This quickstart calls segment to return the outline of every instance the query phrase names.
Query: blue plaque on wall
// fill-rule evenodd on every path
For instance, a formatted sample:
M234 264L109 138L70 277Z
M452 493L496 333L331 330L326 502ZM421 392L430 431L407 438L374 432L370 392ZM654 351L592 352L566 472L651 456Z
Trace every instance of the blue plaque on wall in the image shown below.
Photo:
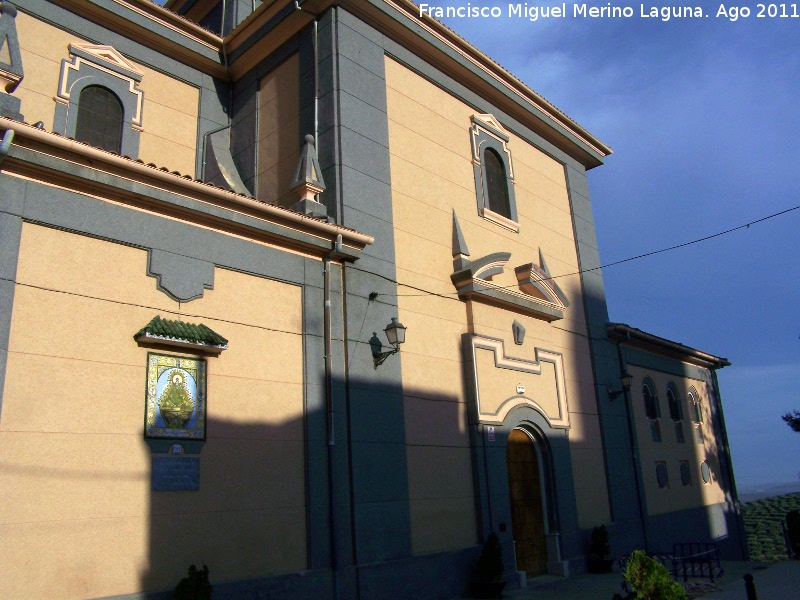
M152 460L152 491L199 491L199 481L200 461L199 457L154 456Z

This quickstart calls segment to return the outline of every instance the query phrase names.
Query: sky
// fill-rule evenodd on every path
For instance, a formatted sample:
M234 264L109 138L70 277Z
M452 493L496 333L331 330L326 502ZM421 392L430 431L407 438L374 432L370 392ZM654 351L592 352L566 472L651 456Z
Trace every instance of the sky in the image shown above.
M605 164L588 172L601 261L606 264L725 231L800 205L800 5L783 5L798 18L758 17L758 4L748 4L750 17L716 16L721 3L693 0L708 16L701 18L641 18L640 9L663 5L590 2L589 6L631 6L632 18L573 18L573 3L566 3L567 17L532 20L508 16L508 3L488 1L471 5L501 8L501 18L441 18L448 26L479 48L613 149ZM737 484L740 490L771 483L797 482L800 477L800 438L780 418L786 411L800 409L800 270L791 257L800 254L800 208L711 240L603 269L610 318L727 359L733 364L718 373ZM441 6L466 6L466 1L444 0Z

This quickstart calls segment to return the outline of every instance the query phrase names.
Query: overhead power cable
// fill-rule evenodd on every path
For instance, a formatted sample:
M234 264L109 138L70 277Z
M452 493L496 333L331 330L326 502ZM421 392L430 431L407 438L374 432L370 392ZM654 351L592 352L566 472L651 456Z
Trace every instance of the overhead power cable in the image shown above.
M636 260L675 250L709 240L744 229L748 229L753 225L778 217L799 209L800 205L792 207L729 229L665 248L633 256L596 267L559 275L551 276L551 280L578 275L608 268ZM371 274L402 287L407 287L422 292L421 294L394 294L393 297L408 297L433 296L457 300L458 292L452 292L442 293L434 292L408 284L403 283L391 278L356 267L348 264L349 269ZM515 284L505 286L493 286L492 289L511 289L519 287Z

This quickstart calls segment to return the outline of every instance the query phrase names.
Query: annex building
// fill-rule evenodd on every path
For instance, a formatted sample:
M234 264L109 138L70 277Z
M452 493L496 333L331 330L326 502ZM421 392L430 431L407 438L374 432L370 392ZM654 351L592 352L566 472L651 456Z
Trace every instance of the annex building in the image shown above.
M407 0L169 0L164 8L147 0L22 0L0 3L0 531L2 598L166 598L191 565L208 565L215 598L447 599L466 591L482 544L492 531L500 535L510 586L519 572L569 576L584 571L592 528L605 524L615 556L638 548L667 553L676 542L715 542L729 559L747 555L715 370L729 365L725 359L609 321L585 171L600 166L611 149L487 57Z

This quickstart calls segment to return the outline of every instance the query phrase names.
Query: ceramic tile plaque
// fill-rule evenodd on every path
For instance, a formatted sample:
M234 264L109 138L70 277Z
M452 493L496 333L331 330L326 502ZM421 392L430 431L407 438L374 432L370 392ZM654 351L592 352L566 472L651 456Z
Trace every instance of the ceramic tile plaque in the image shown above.
M145 438L205 440L206 432L206 361L201 359L154 353L147 354L147 381L145 427Z

